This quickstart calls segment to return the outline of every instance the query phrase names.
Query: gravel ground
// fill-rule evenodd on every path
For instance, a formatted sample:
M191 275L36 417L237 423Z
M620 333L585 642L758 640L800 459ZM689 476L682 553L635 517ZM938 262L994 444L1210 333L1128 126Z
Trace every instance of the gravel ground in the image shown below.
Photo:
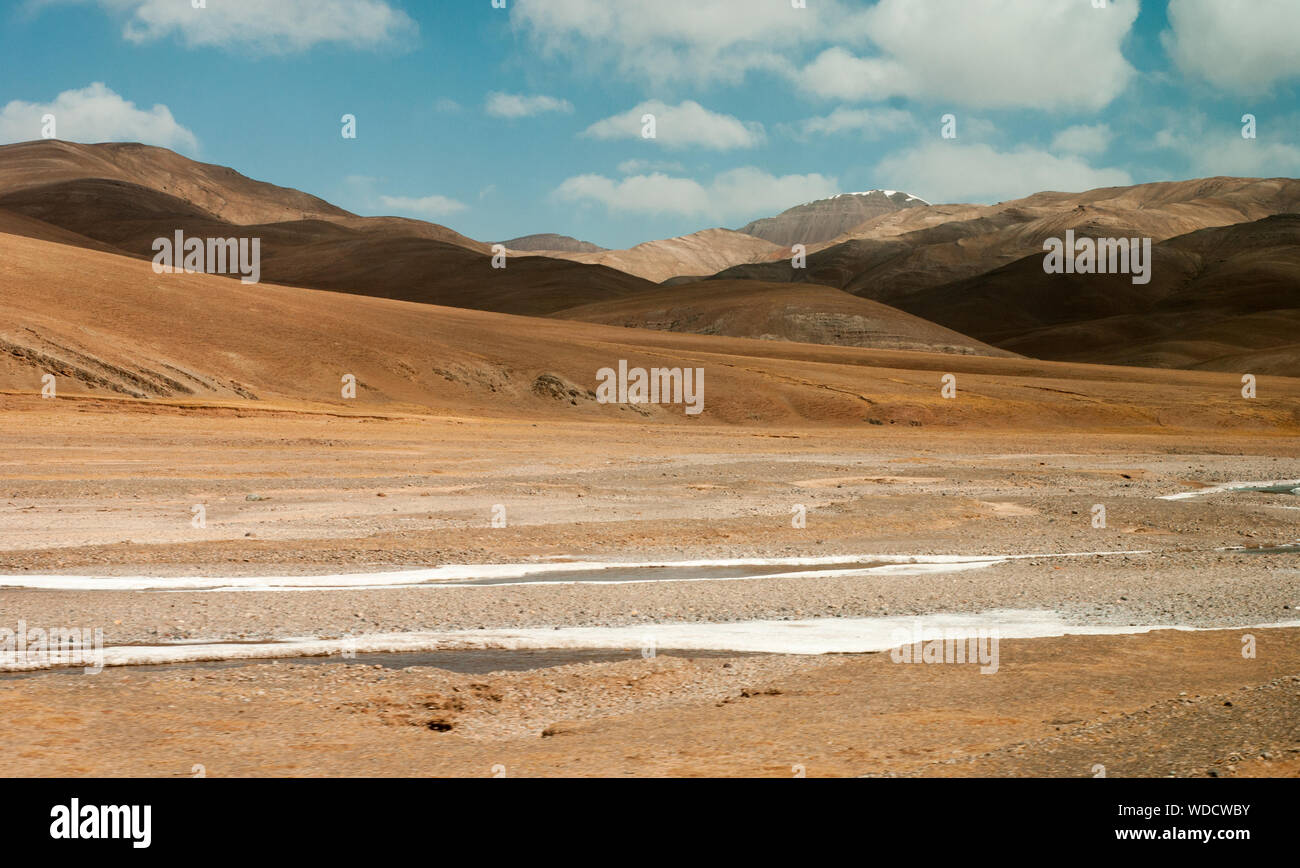
M7 727L0 775L174 776L387 775L411 776L706 775L826 776L1010 774L1092 776L1100 763L1110 775L1286 774L1300 748L1296 673L1300 671L1300 630L1257 630L1258 656L1243 658L1240 631L1003 641L998 674L982 675L976 665L896 665L887 654L690 659L662 657L509 672L462 674L427 668L396 670L357 664L307 665L266 663L219 669L110 670L98 675L0 679L0 701Z
M1052 608L1076 623L1226 627L1294 621L1300 602L1300 553L1247 554L1222 547L1280 545L1300 539L1300 498L1284 493L1230 492L1172 502L1159 497L1223 482L1300 478L1294 439L1216 435L1201 442L1146 436L889 433L867 439L834 431L751 434L716 430L648 439L626 428L597 441L546 430L436 427L344 422L303 437L303 421L278 420L238 438L215 420L200 420L180 435L159 427L114 440L106 431L15 434L15 463L0 466L0 574L189 575L297 575L573 558L626 561L890 554L1040 554L969 572L660 583L272 592L95 592L0 589L0 627L100 627L108 644L259 640L421 631L875 616ZM215 669L111 670L94 677L56 675L0 680L0 707L15 737L0 773L188 775L195 763L225 774L489 774L498 764L530 774L775 774L809 763L809 774L928 774L947 758L941 773L1079 774L1077 762L1096 752L1141 757L1144 746L1185 733L1187 762L1119 762L1131 774L1201 774L1240 748L1260 749L1250 762L1276 768L1266 753L1285 752L1295 705L1285 682L1258 694L1259 715L1223 721L1213 714L1145 726L1109 718L1158 706L1183 691L1213 697L1295 674L1300 661L1276 653L1259 671L1239 669L1240 635L1195 634L1027 641L993 681L953 667L889 667L886 656L633 659L488 675L354 665L253 664ZM1101 724L1093 735L1058 729L1050 720ZM1060 558L1061 552L1140 551L1151 553ZM507 506L508 527L488 526L495 504ZM193 504L207 506L207 528L190 525ZM806 528L791 525L796 504L807 509ZM1092 526L1096 504L1106 506L1106 527Z
M253 640L313 636L325 638L375 633L559 626L622 626L654 623L881 616L1016 609L1053 609L1077 623L1137 625L1235 626L1300 620L1300 555L1176 554L1021 560L969 572L912 576L828 577L605 585L493 586L474 588L422 587L396 590L257 592L68 592L25 590L0 590L0 606L10 619L22 618L31 626L73 625L103 628L106 644L147 644L183 640Z
M1242 775L1295 777L1300 759L1300 674L1209 696L1186 696L1186 691L1141 710L1098 721L1075 720L1059 725L1067 733L931 766L912 773L919 776L1030 777L1051 775L1066 767L1079 770L1077 776L1230 777ZM1095 763L1100 756L1108 762Z

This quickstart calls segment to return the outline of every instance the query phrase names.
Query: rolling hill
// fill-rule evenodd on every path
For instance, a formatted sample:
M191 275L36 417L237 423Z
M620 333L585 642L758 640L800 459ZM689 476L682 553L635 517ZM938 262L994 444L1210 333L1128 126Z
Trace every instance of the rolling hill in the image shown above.
M514 238L500 243L508 249L523 252L542 252L553 251L571 253L599 253L606 249L597 245L567 236L549 233L542 233Z
M674 279L706 277L741 263L765 262L789 254L782 247L746 234L725 229L710 229L684 236L647 242L625 250L607 250L597 253L573 253L562 251L548 251L546 255L584 263L604 265L658 283Z
M634 276L605 267L534 256L510 257L505 268L493 268L490 247L435 224L395 217L361 218L302 193L250 180L234 172L190 161L163 149L129 146L74 146L54 141L0 147L0 222L29 237L152 259L154 239L181 231L190 237L261 238L263 281L421 302L527 314L538 314L651 289L653 285ZM231 214L290 217L273 222L234 222ZM63 179L34 183L25 173ZM303 218L296 207L315 204ZM199 180L186 182L185 170L192 171ZM150 159L159 165L155 173L148 169Z
M1007 356L1014 355L890 307L834 289L810 285L766 284L750 281L705 281L674 286L617 300L581 306L559 312L556 317L637 328L845 346L970 355Z
M472 425L475 418L498 418L517 424L561 418L628 424L631 436L646 436L645 424L745 425L782 434L794 423L852 428L865 436L890 436L888 425L981 428L1051 429L1071 432L1100 427L1166 432L1170 426L1269 430L1300 425L1300 380L1261 380L1261 399L1243 408L1235 377L1217 373L1098 367L1027 360L854 348L629 329L559 319L526 317L265 284L253 286L205 274L158 274L137 259L0 233L0 303L7 315L0 323L0 402L13 414L50 407L67 412L129 412L192 416L200 425L205 414L316 412L364 417L368 414L436 414ZM630 406L598 403L593 393L599 369L624 360L631 365L704 368L706 374L705 413L688 418L677 405ZM953 402L940 397L940 377L947 372L960 378L961 398ZM37 396L45 373L56 377L58 397L48 405ZM347 374L356 378L356 398L343 399L340 385Z
M509 242L523 247L557 245L570 250L514 251L495 268L490 247L437 224L397 217L360 217L302 192L250 179L228 168L196 162L163 149L129 144L80 145L45 140L0 147L0 233L149 260L158 237L259 238L263 280L269 283L421 303L534 316L547 315L700 334L961 353L1009 353L1072 361L1289 373L1300 371L1294 340L1300 180L1215 178L1069 193L1046 192L996 205L928 205L902 193L851 194L791 209L763 226L819 237L870 214L830 241L811 244L806 269L792 268L788 247L741 232L713 229L618 250L603 250L563 236L531 236ZM1041 267L1043 241L1071 231L1086 237L1147 237L1156 240L1156 278L1148 286L1134 286L1125 278L1069 276L1048 280Z
M910 312L972 334L998 346L1038 358L1156 367L1173 367L1300 376L1300 213L1185 234L1153 246L1152 282L1135 286L1128 275L1044 274L1041 253L977 277L926 290L908 298Z

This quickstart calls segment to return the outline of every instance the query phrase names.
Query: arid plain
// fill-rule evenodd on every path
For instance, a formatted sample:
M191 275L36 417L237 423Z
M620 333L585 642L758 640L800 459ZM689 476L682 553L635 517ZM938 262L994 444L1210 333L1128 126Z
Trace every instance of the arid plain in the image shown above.
M1286 342L1244 350L1249 314L1234 315L1233 348L1218 358L1265 361L1247 398L1239 364L1206 362L1203 340L1186 370L1038 360L836 287L736 278L675 288L596 265L525 256L533 271L482 271L482 296L502 300L534 288L518 311L490 310L197 274L156 274L138 253L77 232L40 196L42 212L16 210L22 190L0 196L0 586L2 621L102 628L108 647L245 646L295 639L353 640L414 634L462 637L417 656L279 657L179 664L13 674L0 681L6 750L0 772L12 775L399 775L1062 775L1295 775L1300 769L1300 627L1299 498L1283 482L1300 480L1300 386ZM1068 635L1002 639L999 667L895 664L889 652L802 654L799 639L763 654L708 647L713 625L766 623L772 631L951 615L995 627L1026 611L1054 619ZM494 564L629 564L806 558L862 567L735 578L702 566L694 580L361 583L320 588L332 577ZM596 401L596 371L619 362L705 370L705 411ZM818 340L805 307L856 327L839 341ZM666 625L694 625L692 648L636 639ZM633 638L583 645L578 627ZM969 569L930 568L941 556L975 562ZM274 219L243 202L243 224Z

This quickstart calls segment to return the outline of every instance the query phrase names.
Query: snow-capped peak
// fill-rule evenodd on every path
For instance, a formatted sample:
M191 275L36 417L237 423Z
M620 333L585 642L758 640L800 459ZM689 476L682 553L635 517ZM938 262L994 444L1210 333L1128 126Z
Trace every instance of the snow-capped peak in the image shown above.
M891 198L900 195L900 191L892 190L877 189L857 192L844 193L829 197L831 199L836 199L848 196L867 196L875 193L879 193ZM905 202L920 202L926 205L932 204L927 201L910 194L901 194L906 196Z

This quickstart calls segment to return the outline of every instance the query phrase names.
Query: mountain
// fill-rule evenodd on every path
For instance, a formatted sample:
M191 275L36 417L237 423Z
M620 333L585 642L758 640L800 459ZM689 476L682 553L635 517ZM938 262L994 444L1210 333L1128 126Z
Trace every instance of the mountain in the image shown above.
M230 169L196 162L159 148L128 144L88 145L43 141L0 147L0 234L148 260L158 237L257 238L261 243L261 277L264 283L530 316L547 315L700 334L961 353L1010 353L1067 361L1300 374L1296 344L1300 179L1213 178L1070 193L1046 192L992 206L923 204L904 194L851 194L787 212L800 220L844 206L856 219L863 204L890 207L810 249L806 268L793 268L788 248L747 234L716 228L623 250L513 252L503 261L492 258L491 247L440 225L403 218L358 216L305 193L248 178ZM1043 275L1043 242L1072 230L1082 237L1137 237L1155 240L1153 281L1135 286L1124 276Z
M930 205L923 200L902 192L887 190L873 190L867 192L843 194L790 208L775 217L764 218L750 223L738 231L787 247L797 244L811 245L829 241L875 217L905 209Z
M1134 286L1129 275L1045 275L1041 252L980 276L916 293L908 298L908 311L1013 351L1046 359L1154 367L1196 368L1231 372L1300 376L1300 214L1286 214L1246 223L1195 231L1154 245L1150 284Z
M579 262L602 265L658 283L675 278L708 276L738 264L762 262L787 254L781 247L746 234L724 229L708 229L694 234L669 239L647 242L626 250L607 250L597 253L575 253L547 251L547 255Z
M134 143L78 144L54 139L0 146L0 193L87 179L121 181L181 199L202 210L234 224L268 223L292 220L348 218L357 216L314 196L296 190L249 179L230 168L193 161L166 149Z
M1247 363L1268 372L1300 371L1286 335L1300 288L1287 282L1296 253L1286 217L1300 212L1300 179L1210 178L1095 190L1077 194L1047 192L992 206L960 205L923 206L874 217L808 256L806 269L793 269L788 261L749 264L722 271L713 279L822 284L886 304L1002 348L1036 357L1104 363L1235 369ZM1043 242L1071 230L1079 237L1150 237L1155 243L1155 279L1148 286L1134 286L1129 279L1079 276L1063 280L1043 275ZM1233 239L1219 253L1230 261L1207 260L1200 246L1220 237ZM1184 342L1176 339L1183 326L1196 329ZM1187 261L1202 263L1188 272ZM1184 289L1196 285L1204 294Z
M1103 189L1078 194L1044 193L992 206L960 205L921 206L873 218L809 254L806 269L792 269L788 260L737 266L715 275L723 279L811 282L835 287L910 311L907 300L912 294L947 283L971 278L1040 252L1045 239L1062 237L1067 230L1091 237L1149 237L1158 242L1201 229L1252 221L1274 214L1300 212L1300 181L1289 179L1214 178Z
M744 425L784 437L795 423L855 428L863 438L889 438L896 430L872 425L937 426L969 434L982 429L1053 430L1069 433L1105 427L1218 430L1228 425L1272 431L1297 422L1298 380L1261 381L1261 400L1247 403L1236 397L1236 378L1216 373L1103 368L1011 358L939 355L629 329L550 318L525 317L264 284L253 286L206 274L155 275L147 261L0 233L0 397L16 426L26 424L26 415L57 410L75 414L151 414L164 426L183 414L201 426L206 415L278 414L309 409L364 419L370 415L456 416L470 439L483 419L628 424L627 437L650 437L643 424L665 425L665 437L693 436L687 426ZM635 366L702 367L706 372L705 412L688 418L680 405L629 406L598 403L594 395L598 371L623 359ZM943 373L954 373L961 383L961 401L945 401L938 386ZM46 372L55 375L59 396L52 402L35 397ZM356 399L342 399L341 385L346 375L356 377ZM394 461L419 442L395 441Z
M533 252L544 252L555 251L573 253L597 253L606 249L594 244L576 239L569 236L554 234L534 234L499 242L508 249L516 251Z
M163 149L139 146L79 145L46 141L0 147L0 224L26 236L152 260L154 239L173 237L178 230L191 237L261 239L262 281L404 300L524 314L540 314L654 288L652 283L610 268L535 256L510 256L504 268L493 268L490 247L435 224L395 217L361 218L306 194L245 178L233 171L191 161ZM288 218L265 222L236 222L254 215ZM310 204L307 218L296 213Z
M833 345L968 355L1008 356L1015 355L890 307L831 288L810 285L766 284L753 281L704 281L665 288L619 299L576 307L556 313L553 317L637 328Z

